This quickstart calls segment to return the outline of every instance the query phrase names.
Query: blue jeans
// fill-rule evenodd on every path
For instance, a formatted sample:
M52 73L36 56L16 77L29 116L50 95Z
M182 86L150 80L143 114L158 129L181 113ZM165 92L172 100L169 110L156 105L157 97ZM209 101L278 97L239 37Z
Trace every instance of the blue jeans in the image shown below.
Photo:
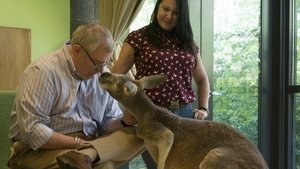
M173 113L179 116L187 118L193 118L194 113L193 112L192 105L190 104L186 104L188 105L185 105L179 109L174 112Z
M179 109L178 109L174 112L173 113L181 117L189 118L193 118L193 112L192 105L190 104L186 104L188 105L185 105ZM146 165L147 169L157 169L157 165L152 158L147 150L145 150L141 155Z

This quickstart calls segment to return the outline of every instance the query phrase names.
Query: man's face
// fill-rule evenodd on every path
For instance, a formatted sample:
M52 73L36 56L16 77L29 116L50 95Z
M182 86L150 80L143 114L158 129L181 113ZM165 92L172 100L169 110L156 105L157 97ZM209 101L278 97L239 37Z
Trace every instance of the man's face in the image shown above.
M80 50L80 54L82 55L80 63L79 62L76 68L76 69L82 79L88 79L92 77L95 74L100 72L101 73L103 72L103 68L108 64L110 63L110 59L112 55L112 47L111 42L107 41L100 44L95 50L90 53L84 48L81 46Z

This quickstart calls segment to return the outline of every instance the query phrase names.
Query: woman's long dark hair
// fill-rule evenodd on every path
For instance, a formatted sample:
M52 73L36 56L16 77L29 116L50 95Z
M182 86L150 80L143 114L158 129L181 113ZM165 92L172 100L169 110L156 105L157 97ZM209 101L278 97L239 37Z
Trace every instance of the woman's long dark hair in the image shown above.
M189 52L195 56L196 56L196 52L193 48L193 42L194 42L193 38L193 34L190 22L189 13L188 0L176 0L177 6L177 13L178 11L177 18L177 23L176 25L171 32L173 37L177 37L179 41L180 46L184 49L188 50ZM160 3L164 0L158 0L155 6L154 10L152 14L150 24L148 25L147 34L148 32L148 37L151 43L158 47L159 47L163 46L159 38L158 33L161 29L158 22L157 17L158 10Z

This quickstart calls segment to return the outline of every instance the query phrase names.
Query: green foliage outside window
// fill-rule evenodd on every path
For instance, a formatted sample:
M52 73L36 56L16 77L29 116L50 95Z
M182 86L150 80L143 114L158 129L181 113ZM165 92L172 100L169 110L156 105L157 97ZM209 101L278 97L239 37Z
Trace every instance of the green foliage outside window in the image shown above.
M213 106L214 115L213 118L216 121L223 121L238 129L248 137L253 143L257 144L258 96L259 68L260 54L259 56L260 46L260 0L249 0L245 1L235 0L222 1L214 0L215 11L214 14L215 15L214 54L214 72L213 83L214 87Z

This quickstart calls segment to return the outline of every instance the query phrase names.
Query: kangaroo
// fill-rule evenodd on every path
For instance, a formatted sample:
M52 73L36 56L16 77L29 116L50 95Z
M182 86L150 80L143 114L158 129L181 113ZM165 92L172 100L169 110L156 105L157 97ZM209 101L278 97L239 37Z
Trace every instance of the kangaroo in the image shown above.
M250 142L244 135L225 123L209 121L203 121L179 117L168 110L154 104L144 92L144 89L150 89L155 87L167 80L167 75L162 74L145 77L139 80L134 80L122 74L116 74L105 72L100 76L99 81L100 85L110 93L110 95L120 102L136 119L138 123L137 130L137 136L144 140L145 146L157 164L159 169L268 169L266 162L255 145Z

